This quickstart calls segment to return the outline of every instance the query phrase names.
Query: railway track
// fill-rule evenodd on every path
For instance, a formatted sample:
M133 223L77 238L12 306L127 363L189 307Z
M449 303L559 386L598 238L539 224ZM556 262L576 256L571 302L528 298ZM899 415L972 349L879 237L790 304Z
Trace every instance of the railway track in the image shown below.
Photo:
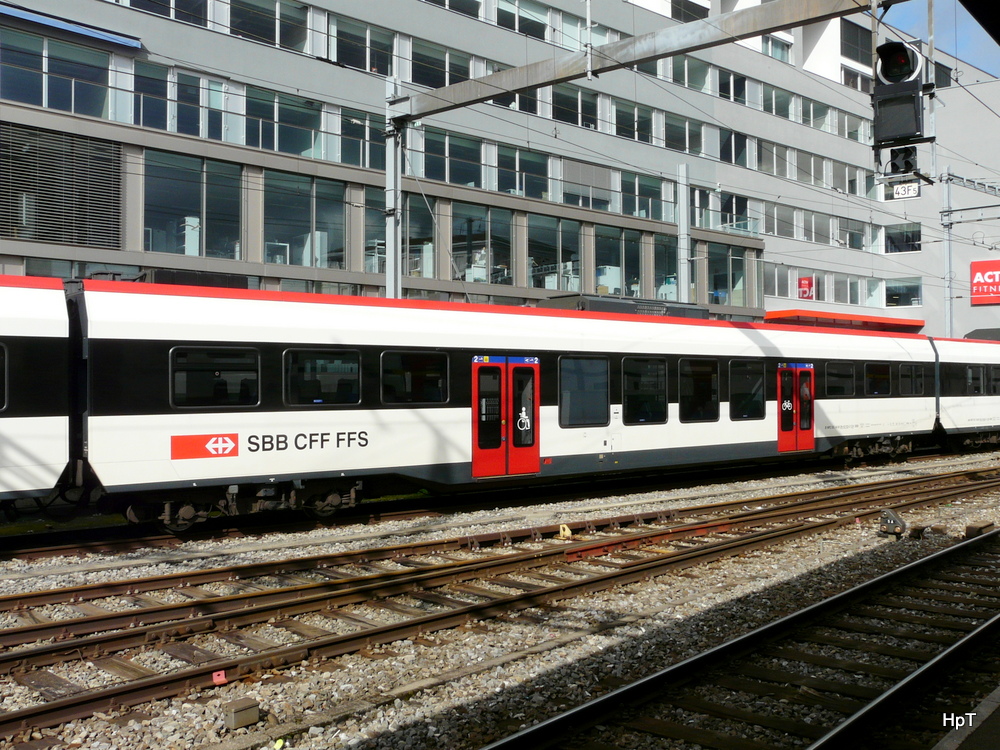
M528 747L599 750L652 746L658 741L671 740L724 750L773 750L777 748L926 747L923 734L909 745L901 736L872 735L897 718L905 706L951 673L958 663L974 660L1000 633L1000 586L994 574L1000 559L1000 529L965 542L851 590L489 745L487 750Z
M0 690L28 692L35 705L0 715L0 736L9 736L115 708L232 681L260 671L315 658L322 659L642 579L880 514L887 507L903 509L998 487L1000 478L977 472L959 472L951 475L827 489L757 501L692 507L683 512L634 515L346 553L18 595L0 598L0 614L9 626L0 631Z

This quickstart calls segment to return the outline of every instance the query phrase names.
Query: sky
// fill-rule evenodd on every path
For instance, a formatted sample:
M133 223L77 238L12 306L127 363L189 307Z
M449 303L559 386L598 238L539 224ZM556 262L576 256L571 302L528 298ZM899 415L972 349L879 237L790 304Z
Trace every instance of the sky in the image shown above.
M958 0L933 0L935 20L935 43L936 47L996 76L1000 76L1000 47L969 14ZM926 41L928 37L928 0L910 0L891 7L885 17L885 22Z

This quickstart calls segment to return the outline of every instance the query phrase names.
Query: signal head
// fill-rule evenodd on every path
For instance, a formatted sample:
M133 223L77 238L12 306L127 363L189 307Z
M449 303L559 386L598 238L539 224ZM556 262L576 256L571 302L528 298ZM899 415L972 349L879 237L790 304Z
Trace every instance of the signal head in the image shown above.
M905 42L888 42L876 47L876 75L883 84L892 84L912 81L917 79L921 73L923 59L917 49Z

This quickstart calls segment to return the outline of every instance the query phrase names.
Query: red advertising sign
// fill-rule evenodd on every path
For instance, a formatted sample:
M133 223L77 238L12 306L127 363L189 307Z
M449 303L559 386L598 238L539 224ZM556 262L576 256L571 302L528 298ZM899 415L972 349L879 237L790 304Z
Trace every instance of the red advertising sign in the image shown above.
M973 261L970 266L971 288L971 305L987 305L1000 304L1000 260L987 260L985 261Z
M189 435L171 436L171 460L222 457L233 457L239 455L238 434L207 434L205 435Z
M806 300L814 300L814 279L811 275L807 277L800 277L798 280L798 298Z

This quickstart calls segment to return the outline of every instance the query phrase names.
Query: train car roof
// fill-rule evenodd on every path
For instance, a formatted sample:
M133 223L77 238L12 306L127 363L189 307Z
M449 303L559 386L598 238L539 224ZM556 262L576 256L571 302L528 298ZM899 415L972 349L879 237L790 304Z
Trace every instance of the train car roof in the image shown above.
M759 323L696 319L680 317L540 308L412 299L392 300L383 298L340 295L323 295L311 293L187 286L96 280L86 280L83 285L86 292L118 293L167 297L186 297L219 300L267 301L314 305L336 305L388 309L399 309L488 314L493 315L521 315L547 319L563 318L581 320L610 321L743 330L816 334L825 334L837 336L870 337L925 341L929 337L919 333L848 329L829 326L797 325L789 323Z
M54 338L68 338L69 327L63 282L56 278L13 276L0 275L0 335Z

